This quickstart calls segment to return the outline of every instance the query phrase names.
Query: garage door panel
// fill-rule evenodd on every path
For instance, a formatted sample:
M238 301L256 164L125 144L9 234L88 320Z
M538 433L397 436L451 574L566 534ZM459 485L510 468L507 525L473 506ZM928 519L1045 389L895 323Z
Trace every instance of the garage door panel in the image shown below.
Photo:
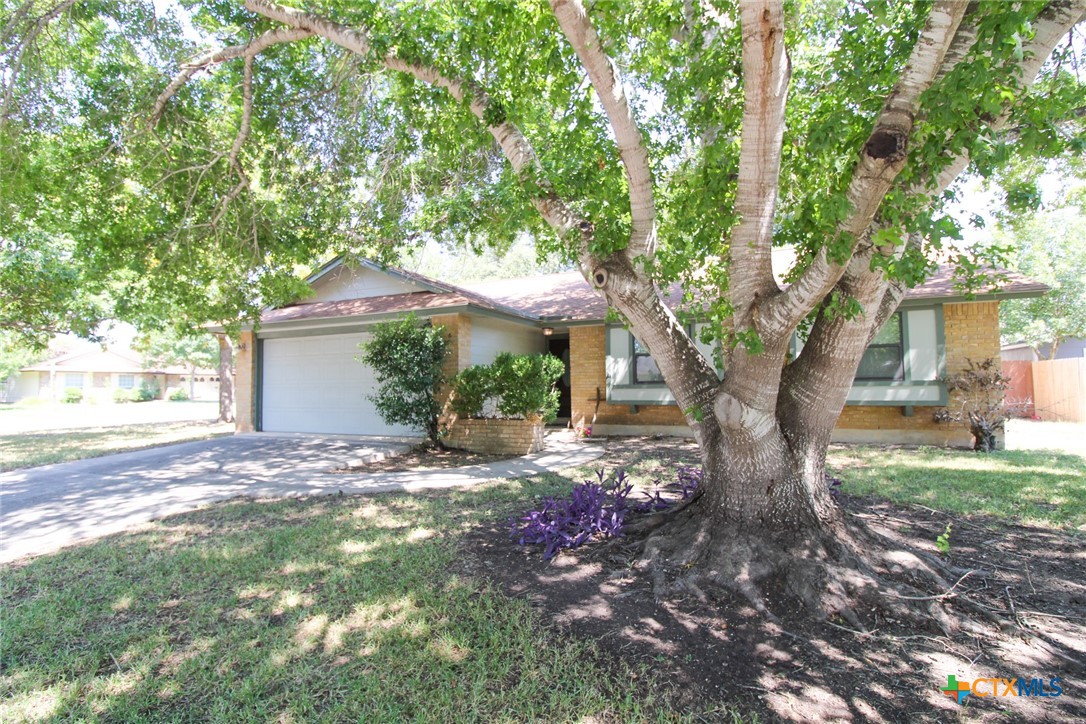
M299 432L386 435L416 435L418 431L402 426L384 424L368 396L377 388L373 371L355 359L361 354L357 344L370 338L368 334L357 333L286 339L263 340L261 407L262 429L271 432Z

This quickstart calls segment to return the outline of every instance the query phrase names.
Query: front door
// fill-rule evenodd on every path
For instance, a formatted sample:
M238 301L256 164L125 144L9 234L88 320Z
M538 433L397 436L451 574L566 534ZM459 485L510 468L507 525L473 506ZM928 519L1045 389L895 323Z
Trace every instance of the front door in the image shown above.
M559 405L557 415L559 419L568 420L571 416L570 356L570 341L568 337L550 337L548 341L547 352L563 361L564 373L558 380L556 384L559 394Z

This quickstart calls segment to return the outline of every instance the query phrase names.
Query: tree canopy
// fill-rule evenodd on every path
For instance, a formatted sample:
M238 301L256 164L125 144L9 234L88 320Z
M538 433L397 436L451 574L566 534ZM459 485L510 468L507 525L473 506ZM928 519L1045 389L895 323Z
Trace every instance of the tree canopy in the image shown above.
M184 366L194 370L198 368L216 368L219 362L219 348L213 336L208 333L191 335L178 333L175 329L166 328L158 331L141 333L133 342L133 349L140 353L147 368L174 366Z
M574 21L591 50L574 47L552 9L536 2L315 3L312 17L270 2L184 2L160 14L152 2L4 0L1 226L6 268L52 275L34 288L50 290L46 299L7 283L6 311L36 329L94 330L105 292L121 318L162 320L182 308L199 321L233 322L269 303L297 295L296 266L342 251L395 261L402 246L429 238L507 248L524 231L534 233L542 248L576 261L583 250L600 259L630 243L660 284L677 279L710 292L716 317L726 321L735 306L728 298L730 233L743 214L737 195L745 105L740 23L731 3L617 3L592 8L591 22ZM1061 42L1034 89L1012 70L1031 56L1036 19L1047 3L990 3L970 10L969 47L924 92L922 121L911 130L907 162L879 204L881 243L920 234L924 240L883 265L909 284L920 280L955 226L938 211L945 195L929 193L967 157L975 172L990 173L1015 152L1051 157L1081 149L1081 89L1071 69L1073 44ZM835 260L846 259L858 233L848 229L856 154L870 139L872 125L906 66L933 4L821 0L791 3L784 27L790 73L772 238L800 249L797 274L823 249ZM593 226L585 249L563 228L554 236L537 208L543 199L562 199L567 213ZM619 104L600 104L611 66ZM304 28L307 17L326 19L330 33ZM516 140L494 138L495 128L516 129ZM644 179L631 180L632 152Z
M1001 306L1001 329L1004 343L1026 342L1037 351L1044 349L1049 356L1054 356L1063 340L1086 337L1086 236L1083 232L1084 219L1081 212L1072 206L1047 212L1040 212L1009 222L1000 235L1009 245L1017 248L1016 269L1031 278L1049 285L1051 291L1035 299L1006 301Z

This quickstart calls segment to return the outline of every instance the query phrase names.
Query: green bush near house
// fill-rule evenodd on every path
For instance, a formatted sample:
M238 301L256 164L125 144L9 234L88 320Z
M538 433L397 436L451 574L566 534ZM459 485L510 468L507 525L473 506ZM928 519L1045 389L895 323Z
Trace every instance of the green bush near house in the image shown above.
M129 390L121 388L115 388L112 394L113 403L127 403L132 401L132 396Z
M180 387L168 392L168 399L171 401L187 401L190 399L188 394L184 388Z
M564 371L563 362L552 355L520 355L502 352L491 365L476 365L461 372L454 380L454 394L451 405L455 412L466 417L483 417L485 403L490 399L496 400L497 416L506 418L541 419L544 423L553 420L557 412L560 396L554 385Z
M359 345L362 355L357 359L373 368L379 386L375 394L369 396L381 417L388 424L401 424L425 431L430 442L439 447L443 446L438 421L441 411L437 398L437 387L445 381L442 368L448 349L443 327L422 324L413 313L403 319L382 323L375 326L370 340Z
M461 371L454 379L453 386L454 393L450 401L450 406L459 416L474 418L481 416L486 402L497 394L494 388L494 377L490 367L486 365L475 365Z
M150 381L144 380L139 388L132 391L132 400L135 402L143 402L155 400L159 397L159 387L156 381Z
M83 398L83 394L82 389L71 387L65 389L64 393L61 399L63 403L74 404L82 402Z

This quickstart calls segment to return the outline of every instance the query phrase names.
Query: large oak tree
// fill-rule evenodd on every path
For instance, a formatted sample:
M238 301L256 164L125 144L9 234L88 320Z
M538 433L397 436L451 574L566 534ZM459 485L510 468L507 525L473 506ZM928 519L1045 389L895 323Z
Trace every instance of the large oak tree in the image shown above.
M670 0L584 4L579 0L382 2L185 1L202 48L182 39L181 26L130 12L131 33L113 3L26 2L5 23L4 143L32 158L32 144L71 136L103 153L128 222L106 241L71 232L101 262L145 270L141 289L202 299L211 288L217 308L247 309L290 264L334 247L384 257L427 235L501 246L528 229L545 249L565 252L651 351L699 443L705 471L701 495L680 513L653 521L643 546L660 594L675 586L700 594L708 583L739 592L769 616L765 588L786 591L820 616L841 615L857 623L859 601L909 616L914 584L949 587L946 568L918 553L896 550L848 521L829 496L823 468L827 446L865 347L908 290L927 275L956 229L939 211L963 170L987 174L1015 153L1049 156L1082 149L1083 86L1078 82L1071 29L1086 16L1086 1L889 3L836 0ZM696 315L721 342L723 376L699 354L685 324ZM61 106L75 93L80 107L44 129L32 125L43 109L29 95L43 86ZM92 31L116 44L115 70L75 40ZM798 254L783 286L775 279L771 251L787 244ZM57 70L68 57L101 86L88 86ZM676 280L688 291L675 312L660 293ZM71 17L69 37L46 44L46 29ZM793 360L789 342L798 330L807 340ZM965 277L977 272L976 260L959 258ZM174 280L179 253L193 264Z

